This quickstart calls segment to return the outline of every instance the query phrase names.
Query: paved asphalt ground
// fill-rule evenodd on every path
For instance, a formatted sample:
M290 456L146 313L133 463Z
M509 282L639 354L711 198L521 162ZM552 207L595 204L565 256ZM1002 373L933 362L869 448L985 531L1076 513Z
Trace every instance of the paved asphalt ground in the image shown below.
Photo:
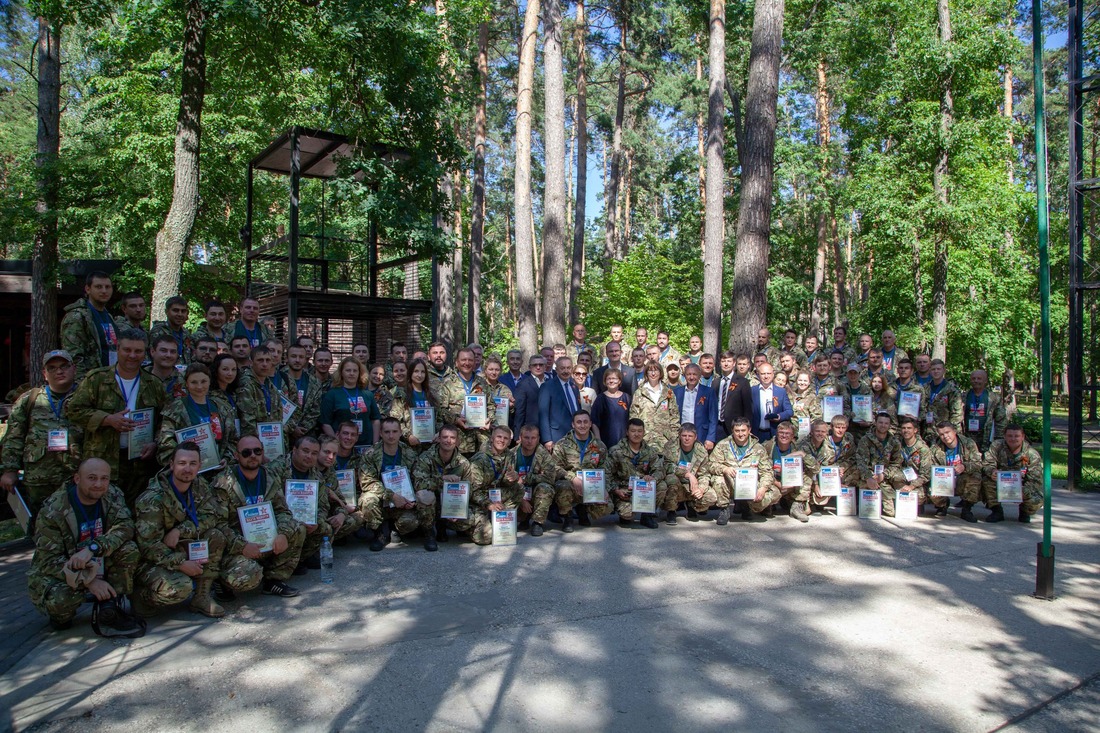
M1056 601L1032 599L1038 524L1005 523L968 525L956 516L906 523L814 516L808 526L783 516L752 526L735 519L725 528L681 520L675 528L621 530L611 522L566 536L556 529L511 548L483 548L453 540L434 555L399 543L376 555L362 546L337 548L337 583L322 586L317 573L295 580L304 592L291 601L252 595L219 622L178 611L151 620L149 635L137 641L115 642L95 638L84 614L67 632L50 633L20 593L29 552L16 548L0 558L0 587L4 592L0 678L0 730L99 731L526 730L1022 731L1100 730L1100 496L1055 492Z

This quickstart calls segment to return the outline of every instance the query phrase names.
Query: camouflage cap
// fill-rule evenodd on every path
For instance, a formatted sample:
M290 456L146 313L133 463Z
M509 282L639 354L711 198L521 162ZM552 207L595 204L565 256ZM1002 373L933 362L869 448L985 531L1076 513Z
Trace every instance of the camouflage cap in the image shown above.
M72 357L67 350L53 350L46 354L43 360L43 364L45 364L56 358L63 359L71 364L75 363Z

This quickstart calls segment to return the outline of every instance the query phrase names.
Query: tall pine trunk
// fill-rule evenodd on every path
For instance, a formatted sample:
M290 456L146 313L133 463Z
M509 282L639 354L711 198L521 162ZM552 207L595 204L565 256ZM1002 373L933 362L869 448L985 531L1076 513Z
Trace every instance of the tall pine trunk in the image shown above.
M615 115L613 120L612 147L608 179L605 189L605 259L610 263L621 258L621 234L619 230L619 214L620 210L619 195L623 165L623 130L625 107L625 90L627 66L626 59L626 40L628 28L627 18L628 8L627 0L621 0L620 12L619 71L618 69Z
M584 272L587 174L587 52L586 48L587 30L584 0L577 0L575 38L578 56L576 112L574 116L576 160L576 185L573 233L572 261L569 294L569 323L574 324L580 320L577 300Z
M456 329L454 263L454 257L458 256L459 249L457 245L458 236L454 229L454 222L452 211L456 194L454 190L454 178L448 171L440 179L440 193L444 210L439 218L441 234L450 247L451 259L437 258L435 261L437 294L437 328L435 338L447 344L449 351L453 356L455 343L454 338Z
M32 254L32 269L31 330L29 375L32 385L41 381L44 355L57 346L58 328L56 319L57 303L58 229L58 205L60 184L59 157L60 135L60 49L61 25L45 17L37 17L38 33L36 53L38 67L37 96L36 214L38 219Z
M730 345L735 351L752 352L759 329L765 326L767 314L767 278L773 181L779 71L782 47L784 0L756 0L746 98L745 145L740 157L742 164L742 181L735 256Z
M822 323L824 314L826 262L829 245L830 224L832 217L831 195L829 190L830 174L829 148L831 136L831 107L827 83L827 65L823 58L817 66L816 115L818 130L818 142L820 159L816 225L817 247L813 278L813 292L810 333L820 338L822 334Z
M475 113L474 169L468 286L467 342L476 342L480 340L481 280L481 269L484 241L485 199L485 159L489 26L487 21L479 24L477 65L478 73L478 92Z
M538 349L535 304L533 213L531 195L532 106L535 58L540 0L528 0L521 37L517 83L516 148L514 184L515 219L516 307L520 346L528 357Z
M207 13L202 0L188 0L183 44L182 85L175 139L173 192L170 207L164 222L156 237L156 269L150 309L151 316L155 319L164 313L165 301L178 293L182 260L198 213L199 203L201 119L206 83L206 60L205 49Z
M706 146L705 202L703 269L703 346L709 353L718 354L721 336L724 239L724 126L725 106L724 101L726 74L725 19L725 0L710 0L709 40L709 80Z
M565 105L562 40L562 15L561 0L546 0L544 21L544 151L544 167L543 254L542 321L544 342L554 343L565 342L565 298L566 292L564 276L566 207L567 203L565 167Z
M947 296L950 225L948 221L949 189L949 153L951 129L953 121L952 74L952 30L948 0L938 0L937 7L939 34L939 40L945 51L947 62L947 69L942 84L941 94L940 135L938 155L933 174L933 187L939 210L936 217L932 296L933 316L933 358L946 359L947 314L946 305Z

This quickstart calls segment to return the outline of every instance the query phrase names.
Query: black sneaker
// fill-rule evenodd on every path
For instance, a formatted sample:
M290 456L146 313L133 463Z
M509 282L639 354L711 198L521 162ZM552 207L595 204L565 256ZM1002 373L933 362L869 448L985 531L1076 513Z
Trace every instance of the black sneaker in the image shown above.
M1005 519L1003 507L999 505L993 508L989 516L984 520L988 523L995 523L1003 521Z
M299 595L299 590L296 588L287 584L282 581L271 579L263 579L261 587L261 593L265 595L271 595L286 598L295 597Z
M640 521L641 525L650 529L657 529L659 526L656 516L653 514L645 514ZM675 514L673 512L673 519L675 518Z
M677 525L677 515L675 511L670 510L666 512L665 521L666 525Z
M529 535L533 537L538 537L544 535L544 528L542 524L537 522L532 522L530 528Z
M723 526L727 525L730 517L730 511L728 506L720 508L716 522L717 526Z

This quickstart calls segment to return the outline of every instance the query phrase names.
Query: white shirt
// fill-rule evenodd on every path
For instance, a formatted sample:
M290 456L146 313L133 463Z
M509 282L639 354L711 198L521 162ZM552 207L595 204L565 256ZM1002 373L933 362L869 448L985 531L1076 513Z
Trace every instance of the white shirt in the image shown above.
M683 399L683 404L681 410L681 421L685 423L695 423L695 410L698 390L685 388Z
M765 388L762 384L759 389L761 413L761 420L758 427L762 429L770 429L771 425L766 418L766 415L773 412L772 405L773 398L772 385Z

